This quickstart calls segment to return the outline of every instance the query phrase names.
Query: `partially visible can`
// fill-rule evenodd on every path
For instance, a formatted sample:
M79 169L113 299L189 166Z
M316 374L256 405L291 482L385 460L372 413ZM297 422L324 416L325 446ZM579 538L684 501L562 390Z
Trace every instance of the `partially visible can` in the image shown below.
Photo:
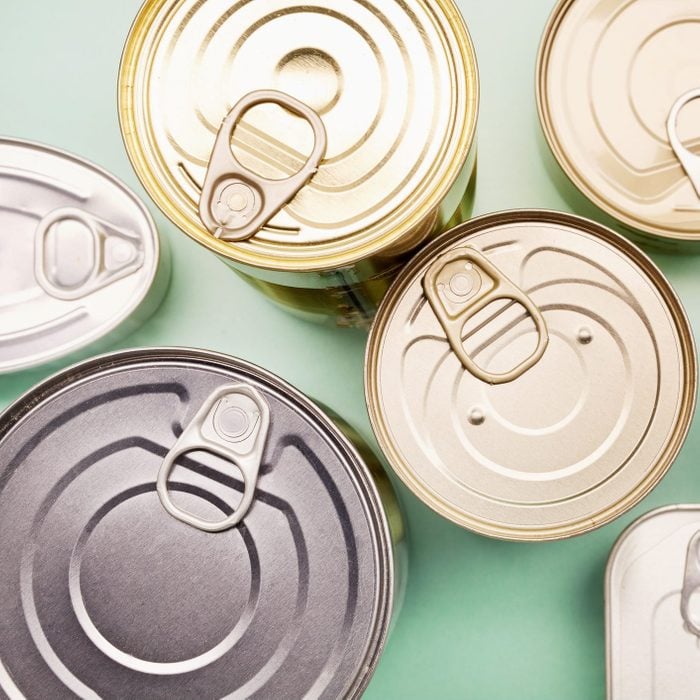
M80 158L49 147L25 141L3 138L0 145L0 374L79 357L104 349L139 326L158 306L169 282L169 256L162 248L154 222L144 205L122 182L100 168Z
M697 700L700 696L698 681L700 660L700 505L678 505L657 509L643 516L626 529L617 541L610 555L606 576L607 693L608 700Z
M700 77L697 54L700 43L700 0L659 1L631 0L621 3L604 0L559 0L544 32L539 53L537 72L538 109L546 138L563 171L593 203L634 231L674 244L700 240L700 101Z
M588 531L616 518L644 497L666 473L685 440L695 408L697 369L693 334L679 299L654 263L625 238L591 221L561 213L542 211L513 211L484 216L449 231L416 256L401 273L383 301L370 333L365 369L366 398L374 431L387 459L402 481L431 508L459 525L490 536L515 540L560 539Z
M10 697L137 697L160 698L281 697L358 698L371 677L385 643L394 601L394 556L398 551L401 522L392 490L385 481L375 484L368 465L335 425L311 402L279 379L250 364L214 353L182 349L147 349L115 353L77 365L35 387L0 417L0 689Z
M311 317L333 318L341 325L366 325L407 254L444 226L456 212L464 216L465 194L476 163L474 141L478 102L478 81L475 54L466 26L453 0L319 0L312 2L207 0L147 0L136 18L124 50L119 81L119 115L126 148L139 178L162 211L191 238L204 245L272 299Z

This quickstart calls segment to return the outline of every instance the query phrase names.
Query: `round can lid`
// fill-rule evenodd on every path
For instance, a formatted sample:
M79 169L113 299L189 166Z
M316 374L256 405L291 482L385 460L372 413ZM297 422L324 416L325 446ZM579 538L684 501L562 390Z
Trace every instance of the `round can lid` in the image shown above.
M599 207L631 228L662 237L692 240L700 239L700 159L697 147L700 142L700 80L698 56L700 41L700 4L695 0L674 2L587 0L561 0L552 14L540 48L538 67L538 104L545 135L559 163L577 187Z
M109 697L118 689L123 697L357 697L368 681L382 648L391 610L393 568L386 520L367 468L349 443L319 410L289 386L261 370L237 360L198 351L159 349L119 353L83 363L41 384L0 417L0 553L3 563L0 573L0 687L11 696L62 697L68 692L84 698ZM239 526L211 533L180 521L165 510L157 491L157 477L173 447L190 434L199 410L211 396L235 385L239 404L211 404L217 430L233 439L250 434L240 409L252 395L269 409L269 425L262 449L253 502ZM245 488L234 466L216 457L210 440L201 451L190 441L191 452L179 459L166 485L175 505L211 522L231 513Z
M150 215L138 198L121 182L100 168L75 156L39 144L3 138L0 142L0 245L4 273L0 279L0 373L30 368L78 351L112 331L130 316L144 300L152 285L158 269L160 251L157 231Z
M120 119L126 146L139 178L163 212L191 237L223 256L245 264L281 270L321 270L352 263L390 245L431 216L465 165L474 136L478 97L476 60L467 30L453 0L376 0L372 2L333 0L300 4L286 0L234 3L229 0L147 0L136 19L124 50L120 75ZM197 209L216 138L223 121L240 99L256 90L279 91L299 100L319 114L328 139L324 159L308 184L251 239L235 243L217 238L203 224ZM302 169L315 141L307 120L292 116L273 104L262 104L244 114L233 135L232 152L241 165L269 179L288 178Z
M388 292L372 329L366 358L366 392L371 421L380 444L396 472L414 493L440 514L465 527L499 538L526 540L561 538L590 530L614 518L639 501L664 475L685 439L694 410L697 372L692 332L678 298L654 264L627 240L591 221L553 212L521 211L480 217L443 235L411 262Z

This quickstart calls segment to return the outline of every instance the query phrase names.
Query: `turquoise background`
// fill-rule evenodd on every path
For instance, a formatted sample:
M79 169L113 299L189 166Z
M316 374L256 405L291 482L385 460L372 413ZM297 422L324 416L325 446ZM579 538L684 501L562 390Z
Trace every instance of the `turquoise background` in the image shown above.
M543 544L516 544L493 541L462 530L441 519L400 487L410 527L410 566L405 603L366 698L373 700L392 698L472 698L478 700L587 700L604 697L605 670L603 576L609 548L630 520L659 505L700 500L697 457L700 452L700 432L696 425L675 465L656 491L631 513L596 532L569 541ZM116 113L117 71L122 44L139 6L139 0L0 0L0 134L45 142L86 157L114 172L145 198L123 150ZM209 253L176 230L146 198L163 236L171 242L174 266L171 290L161 308L143 328L121 343L121 347L172 344L209 348L241 357L266 367L343 415L373 443L363 398L364 333L315 326L284 314L247 286ZM478 136L479 156L475 214L516 207L542 207L568 210L608 222L565 181L544 144L535 109L534 72L538 41L554 0L459 0L478 54L482 89ZM682 297L695 328L700 322L698 259L691 255L652 254ZM0 406L5 406L47 373L40 371L0 378Z

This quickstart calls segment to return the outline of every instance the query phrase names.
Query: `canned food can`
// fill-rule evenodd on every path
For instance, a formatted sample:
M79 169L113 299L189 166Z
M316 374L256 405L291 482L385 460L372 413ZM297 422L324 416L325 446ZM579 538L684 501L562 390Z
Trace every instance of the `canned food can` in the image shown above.
M314 2L207 0L146 0L134 22L123 53L119 81L119 116L126 148L140 180L163 212L185 233L211 251L275 301L311 317L334 318L341 325L366 325L394 274L411 251L444 225L459 209L474 169L478 87L476 59L467 28L453 0L318 0Z
M392 611L395 575L389 512L397 506L390 491L381 494L355 448L317 407L281 380L246 362L207 352L182 349L130 350L90 360L50 378L21 398L0 417L0 620L0 689L11 697L146 697L151 698L256 697L358 697L370 679L384 644Z
M677 505L654 510L639 519L623 532L610 554L606 575L607 694L609 700L693 700L700 697L697 680L700 661L700 609L698 605L700 593L700 505Z
M700 156L696 155L700 132L700 76L697 70L697 48L700 43L700 1L661 2L654 0L629 0L623 4L604 0L559 0L549 20L540 47L537 72L537 97L540 117L548 145L569 179L597 206L635 232L678 246L684 242L700 240Z
M0 147L0 247L4 270L0 284L0 374L86 355L105 348L133 330L151 314L162 300L169 278L169 259L161 247L157 231L148 210L124 184L94 164L56 149L25 141L1 138Z
M442 235L408 264L385 297L371 330L365 364L366 399L374 432L392 468L415 494L438 513L464 527L486 535L513 540L561 539L596 528L628 510L650 491L669 468L686 437L695 407L697 370L693 334L678 297L656 266L634 244L599 224L567 214L543 211L511 211L477 218Z

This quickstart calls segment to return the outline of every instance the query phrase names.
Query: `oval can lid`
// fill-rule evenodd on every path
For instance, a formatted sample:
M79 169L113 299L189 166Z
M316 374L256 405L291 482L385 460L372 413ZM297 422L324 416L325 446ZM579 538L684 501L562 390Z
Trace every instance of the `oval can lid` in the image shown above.
M384 642L392 606L393 563L387 522L367 467L340 432L315 406L282 381L247 363L211 353L178 349L153 349L122 352L85 362L44 382L8 409L0 420L0 553L3 563L0 573L0 686L10 695L104 697L115 694L131 697L358 697L371 676ZM245 385L269 406L269 425L253 503L240 525L219 533L206 532L170 516L159 499L155 482L165 457L212 392L232 383ZM168 482L173 502L203 518L215 521L231 512L244 487L234 467L197 450L179 460ZM234 411L220 421L229 436L246 432Z
M153 283L158 269L160 252L159 238L152 218L142 203L124 184L102 169L78 157L39 144L4 138L0 140L0 243L4 271L0 284L0 373L25 369L46 363L79 350L108 334L128 318L143 302Z
M323 270L351 264L393 244L430 218L466 163L474 137L478 99L476 59L464 21L452 0L377 0L371 3L336 0L302 4L286 1L233 3L229 0L147 0L135 21L123 54L119 82L120 120L126 146L139 178L163 212L187 234L210 249L239 263L279 270ZM225 117L241 98L255 90L278 90L300 100L320 116L328 138L324 161L310 182L251 239L233 244L213 236L199 218L198 204L215 139ZM301 169L315 142L306 120L286 114L276 105L262 105L244 115L233 136L233 152L242 165L270 179L287 178Z
M700 43L700 4L695 0L676 2L655 2L632 0L622 3L605 0L560 0L551 16L540 46L537 73L538 106L545 136L558 162L575 185L601 209L634 229L669 239L700 240L700 157L695 155L700 138L700 81L696 49Z
M367 404L376 437L395 471L415 494L440 514L471 530L505 539L530 540L562 538L590 530L618 516L641 499L665 474L685 439L694 410L697 370L692 332L678 298L654 264L630 242L598 224L569 215L542 211L515 211L480 217L445 234L408 264L385 298L370 334L365 371Z

